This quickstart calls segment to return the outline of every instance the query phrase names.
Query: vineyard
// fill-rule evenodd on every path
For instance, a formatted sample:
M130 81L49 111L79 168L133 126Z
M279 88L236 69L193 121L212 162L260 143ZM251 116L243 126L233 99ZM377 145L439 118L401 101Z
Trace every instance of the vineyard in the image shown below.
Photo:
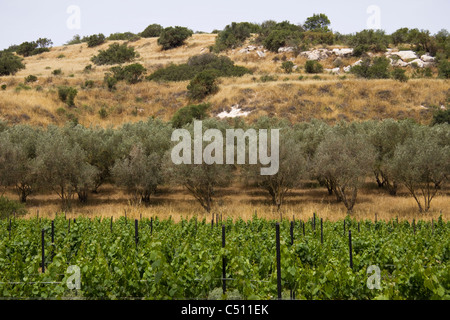
M156 218L133 220L122 217L118 219L82 218L72 220L60 215L54 220L38 218L20 219L13 217L0 221L0 298L125 299L276 299L281 295L283 299L450 299L450 223L441 220L431 221L358 221L349 218L336 222L323 221L317 216L305 221L300 220L279 222L260 219L256 215L250 221L238 220L211 221L192 219L175 223L172 219L162 220ZM78 266L82 284L79 289L68 289L71 275L69 266ZM373 267L379 268L380 273L377 280Z

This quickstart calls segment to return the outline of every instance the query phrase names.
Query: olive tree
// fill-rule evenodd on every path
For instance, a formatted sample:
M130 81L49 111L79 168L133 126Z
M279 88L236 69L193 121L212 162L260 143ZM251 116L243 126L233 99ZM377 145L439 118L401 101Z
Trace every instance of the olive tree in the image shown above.
M56 192L61 199L63 209L70 209L72 200L75 194L84 194L92 188L98 169L86 162L86 153L79 144L74 142L58 128L51 126L48 130L41 135L37 143L36 153L36 171L38 172L40 180L46 187Z
M313 161L314 169L317 174L326 178L333 184L334 191L341 200L347 209L348 213L351 213L356 202L358 190L373 167L373 163L375 156L375 152L373 148L367 141L365 136L359 132L336 126L328 133L318 147Z
M277 210L279 211L289 191L300 185L301 179L304 175L307 167L306 155L299 141L295 130L290 127L283 121L279 121L274 119L261 118L255 126L259 133L260 129L271 131L271 140L267 140L269 145L267 149L272 151L270 153L278 151L278 169L276 173L271 175L265 175L261 174L261 167L267 166L260 163L256 165L249 164L245 166L246 172L246 181L256 184L260 188L268 192L272 205L276 206ZM272 141L272 130L279 129L279 140ZM278 148L272 148L272 144L278 144ZM259 135L259 143L262 135ZM259 144L260 152L262 146Z
M170 126L158 120L149 119L146 123L142 122L124 125L120 131L122 137L122 141L119 146L119 156L111 170L112 175L116 184L117 185L125 188L127 192L133 195L133 199L136 203L143 202L148 205L151 195L156 193L157 187L163 183L162 164L163 156L170 146Z
M206 143L205 139L200 137L201 140L195 141L195 134L194 130L195 122L186 126L182 129L178 129L172 136L172 142L180 141L187 147L178 149L175 143L172 149L166 153L164 161L164 172L168 182L174 185L182 185L199 203L206 212L210 213L213 208L213 199L218 187L227 187L231 181L231 177L233 166L225 163L219 159L224 150L225 143L220 144L220 136L223 135L227 127L225 123L212 119L202 121L202 135L208 130L214 134L209 141L213 140L212 143ZM199 163L192 162L192 157L195 153L194 147L198 142L202 146L201 153L203 160ZM183 163L173 160L180 157L187 160Z
M373 170L378 187L385 188L392 195L396 195L398 188L398 182L395 177L389 174L388 165L389 161L391 160L398 145L403 143L407 138L411 136L415 125L412 121L408 120L400 121L396 121L392 119L386 119L386 120L375 122L368 122L365 124L368 128L368 139L375 149L376 153L376 156Z
M419 127L413 132L413 136L409 138L402 144L397 147L395 151L392 159L389 163L389 171L394 177L406 187L416 202L420 212L427 212L430 208L431 202L437 193L440 187L445 181L450 173L450 146L448 138L444 144L441 135L437 130L432 130L427 127ZM448 132L449 128L448 125L442 125L441 130Z

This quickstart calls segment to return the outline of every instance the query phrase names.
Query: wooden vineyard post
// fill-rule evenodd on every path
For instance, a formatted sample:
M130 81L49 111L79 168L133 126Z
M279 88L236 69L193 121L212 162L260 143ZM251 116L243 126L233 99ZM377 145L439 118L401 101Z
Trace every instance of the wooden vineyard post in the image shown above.
M305 231L305 222L303 222L302 225L303 233L304 238L306 234Z
M226 259L225 254L222 259L222 284L223 294L227 293L226 292ZM222 248L225 248L225 225L222 225Z
M70 224L71 220L69 217L68 224L68 231L70 234Z
M12 228L11 219L9 219L9 224L8 229L9 235L9 239L11 239L11 230Z
M351 230L349 230L349 252L350 264L350 268L353 269L353 265L352 250L352 245Z
M293 245L294 241L294 221L291 221L290 226L290 233L291 241L291 245Z
M54 220L52 220L51 227L51 237L52 251L50 260L53 261L54 253L54 246L55 248L54 239Z
M135 238L136 248L138 247L139 237L138 222L137 218L136 220L135 218Z
M127 226L127 213L125 208L124 213L125 219L125 223Z
M281 258L280 239L280 226L278 222L276 224L276 250L277 270L277 293L278 299L282 299L281 279Z
M321 217L320 221L321 225L321 244L323 244L323 220Z
M211 221L211 230L213 230L214 224L214 217Z
M360 222L358 220L358 234L360 231Z
M41 234L41 265L42 273L45 273L45 231L46 230L42 229Z
M151 234L152 236L153 228L153 217L151 217L150 226L151 230Z
M315 229L316 224L315 221L316 223L315 211L313 214L313 229L314 233L315 231L316 227Z
M414 218L412 223L413 227L413 232L415 236L416 230L415 220Z
M111 216L110 223L110 231L113 232L113 216Z

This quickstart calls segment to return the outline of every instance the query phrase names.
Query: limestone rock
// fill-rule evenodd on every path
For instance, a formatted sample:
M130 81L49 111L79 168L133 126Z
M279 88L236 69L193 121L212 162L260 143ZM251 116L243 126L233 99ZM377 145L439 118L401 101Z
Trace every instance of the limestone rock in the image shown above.
M396 55L400 57L403 61L411 59L416 59L419 57L411 50L407 50L405 51L392 52L391 54L394 55Z
M423 61L426 62L433 62L435 61L435 57L430 56L427 54L423 55L419 58Z

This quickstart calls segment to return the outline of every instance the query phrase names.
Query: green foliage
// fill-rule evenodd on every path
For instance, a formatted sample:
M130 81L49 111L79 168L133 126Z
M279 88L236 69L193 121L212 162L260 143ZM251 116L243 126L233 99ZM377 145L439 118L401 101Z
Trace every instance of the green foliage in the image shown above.
M90 48L98 46L103 44L104 42L105 44L106 39L105 35L100 33L101 34L97 34L93 35L87 37L87 46Z
M86 80L84 84L84 88L93 88L94 86L94 81L92 80Z
M36 41L30 42L25 42L19 45L16 49L16 53L25 57L27 57L39 54L50 51L50 49L49 49L53 43L50 39L44 38L40 38Z
M278 52L279 47L293 46L293 47L297 46L300 42L302 37L302 33L298 30L286 29L278 29L275 27L263 41L264 46L269 50L273 52Z
M315 31L327 32L329 31L328 27L331 23L329 19L325 14L321 13L322 14L313 14L313 16L307 18L303 26L306 30Z
M318 61L312 60L308 60L305 64L305 71L308 73L313 74L322 73L323 71L323 67Z
M354 48L353 56L360 56L364 53L369 51L374 52L385 52L389 43L389 38L383 30L375 30L369 29L371 30L365 30L358 32L352 37L350 41Z
M406 74L405 75L405 70L401 68L394 68L392 72L392 78L401 82L407 82L408 80L408 78Z
M62 86L58 88L58 95L61 101L65 103L70 107L75 106L74 100L78 92L75 88L66 86Z
M110 45L108 49L99 51L98 55L94 56L91 60L94 64L99 65L106 65L119 64L129 62L133 60L138 57L138 53L134 49L133 47L128 47L126 43L122 44L115 43Z
M52 71L52 75L53 75L57 76L62 75L62 70L60 69L56 69Z
M27 75L29 76L25 77L25 83L35 82L39 79L36 76L32 75Z
M192 36L193 32L189 29L184 27L177 26L175 27L170 27L163 29L157 41L158 45L161 45L163 50L167 50L175 48L183 45L186 39Z
M203 100L206 96L214 94L218 92L219 88L217 82L218 72L212 69L208 69L200 72L192 79L187 87L188 93L188 97L193 100Z
M281 67L285 72L286 73L291 74L293 70L294 64L292 61L284 61L281 66Z
M14 53L4 51L0 51L0 76L4 76L13 75L17 72L22 69L25 69L25 65L22 63L23 59L13 54Z
M80 36L81 35L75 34L77 35L74 35L72 39L67 42L67 45L71 45L80 44L83 42Z
M193 79L197 74L205 70L215 70L218 76L229 77L235 76L239 77L252 72L244 67L234 65L234 62L229 58L225 56L220 56L210 53L204 53L206 54L197 55L190 58L186 64L176 65L172 64L165 68L156 71L146 78L147 80L164 81L184 81Z
M268 75L262 75L259 80L259 81L264 82L266 82L277 81L277 77L272 75L266 74Z
M125 81L129 84L135 84L141 81L142 81L144 73L146 72L146 69L141 64L137 63L129 65L128 65L124 67L120 66L117 66L110 69L113 73L113 77L120 81L124 80Z
M190 123L194 120L202 120L207 118L207 112L211 104L207 104L191 105L187 106L180 109L175 113L171 120L172 126L175 128L180 128Z
M164 28L161 25L157 24L150 24L141 34L140 32L140 36L146 38L155 37L159 37L161 34Z
M1 90L4 90L2 91L6 90L7 86L6 84L2 84L1 86Z
M215 52L219 52L224 50L231 49L235 48L243 44L246 39L250 37L251 33L256 33L260 30L259 26L251 23L245 22L238 23L234 22L225 27L224 30L219 32L217 37L215 43L213 50Z
M357 75L357 76L369 79L386 79L390 77L388 69L390 64L390 62L387 58L383 57L376 57L372 60L369 58L364 59L360 65L354 66L351 68L351 72Z
M101 119L105 119L108 117L108 113L106 109L107 108L101 107L98 113Z
M107 86L109 91L113 91L116 90L116 85L118 81L117 78L116 78L110 74L107 73L105 76L104 81Z
M136 41L140 39L140 36L130 32L127 32L123 33L114 33L110 35L107 39L112 41L115 40L123 40L132 42Z
M14 212L16 213L17 217L18 217L27 213L27 211L24 204L21 203L16 201L10 200L4 196L0 196L0 219L12 218L14 216Z
M446 58L445 60L441 60L438 65L439 77L446 79L450 79L450 60L449 62Z
M444 109L446 110L439 109L433 114L432 125L443 124L448 123L446 124L450 124L450 109Z

